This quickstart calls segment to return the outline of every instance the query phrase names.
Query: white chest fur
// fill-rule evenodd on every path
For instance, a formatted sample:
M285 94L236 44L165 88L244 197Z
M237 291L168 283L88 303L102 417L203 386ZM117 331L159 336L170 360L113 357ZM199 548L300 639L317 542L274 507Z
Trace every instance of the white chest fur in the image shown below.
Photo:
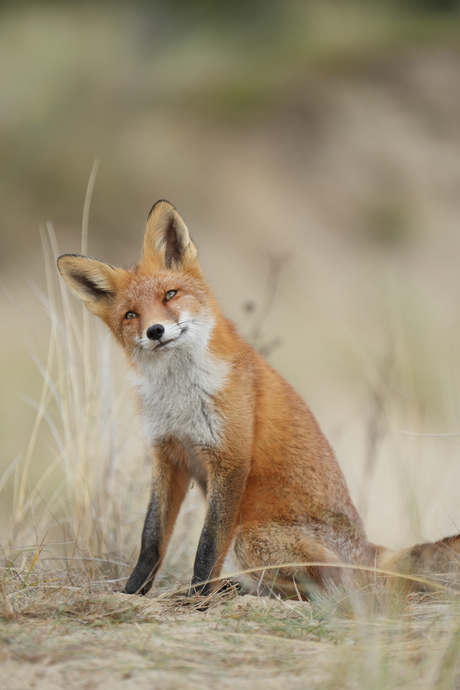
M215 447L219 446L223 427L222 418L215 406L214 397L224 386L229 372L229 365L210 354L206 349L192 349L179 347L169 351L152 353L148 359L144 358L134 378L134 384L141 403L143 426L148 442L154 444L170 437L178 438L186 444L193 443L198 445Z

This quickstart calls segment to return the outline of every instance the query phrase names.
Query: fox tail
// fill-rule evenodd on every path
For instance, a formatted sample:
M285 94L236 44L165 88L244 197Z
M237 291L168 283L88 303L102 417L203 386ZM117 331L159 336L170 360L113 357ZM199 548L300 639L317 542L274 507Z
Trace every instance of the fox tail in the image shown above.
M423 543L398 551L392 551L388 549L381 549L377 558L377 568L420 578L424 578L448 585L460 582L460 534L445 538L433 543Z

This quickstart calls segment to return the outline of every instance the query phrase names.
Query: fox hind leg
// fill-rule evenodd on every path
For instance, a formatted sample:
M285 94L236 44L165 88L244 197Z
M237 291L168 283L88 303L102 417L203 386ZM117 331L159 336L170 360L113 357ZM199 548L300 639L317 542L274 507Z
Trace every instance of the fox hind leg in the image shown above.
M242 526L238 528L233 545L234 554L240 567L244 570L259 569L255 572L247 573L240 578L246 590L259 594L275 593L287 597L306 598L309 593L332 584L341 584L348 574L340 565L341 561L337 553L323 544L303 526L272 523L260 526Z

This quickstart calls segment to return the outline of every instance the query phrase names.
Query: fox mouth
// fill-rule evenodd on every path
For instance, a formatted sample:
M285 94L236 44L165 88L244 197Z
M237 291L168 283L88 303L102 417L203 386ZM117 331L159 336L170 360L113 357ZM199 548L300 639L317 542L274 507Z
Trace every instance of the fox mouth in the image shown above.
M172 338L165 341L160 341L158 345L154 348L156 350L155 351L173 342L177 342L187 331L188 330L186 326L181 330L181 331L179 335L175 338Z
M177 340L177 338L175 339L170 339L166 341L162 342L158 342L160 343L155 347L155 350L157 350L168 344ZM181 335L177 336L180 337L180 336Z

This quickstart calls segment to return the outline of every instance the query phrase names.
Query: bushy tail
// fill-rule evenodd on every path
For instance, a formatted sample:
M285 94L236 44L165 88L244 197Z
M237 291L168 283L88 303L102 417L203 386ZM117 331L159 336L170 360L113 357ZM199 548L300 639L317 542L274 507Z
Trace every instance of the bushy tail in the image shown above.
M379 550L377 561L378 568L435 581L445 584L460 584L460 534L448 537L436 542L420 544L400 551L392 551L388 549Z

